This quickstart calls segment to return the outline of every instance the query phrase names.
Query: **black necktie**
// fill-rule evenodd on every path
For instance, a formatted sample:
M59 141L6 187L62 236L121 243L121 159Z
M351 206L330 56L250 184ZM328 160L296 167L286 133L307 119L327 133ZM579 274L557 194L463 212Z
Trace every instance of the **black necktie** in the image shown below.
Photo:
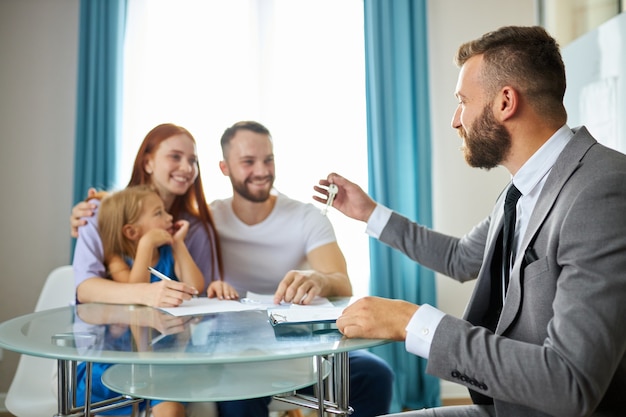
M522 194L512 183L505 198L504 213L503 240L502 265L502 272L503 284L502 288L503 294L503 303L508 286L512 255L512 248L513 244L516 220L516 205L518 200Z

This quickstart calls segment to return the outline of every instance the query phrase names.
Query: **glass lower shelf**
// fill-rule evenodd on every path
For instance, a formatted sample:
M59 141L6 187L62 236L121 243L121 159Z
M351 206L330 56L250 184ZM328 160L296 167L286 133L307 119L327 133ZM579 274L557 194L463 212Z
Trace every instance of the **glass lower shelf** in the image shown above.
M122 364L114 365L105 371L102 377L104 385L117 392L141 398L185 402L224 401L270 396L294 391L315 384L318 379L317 365L315 357L258 362L225 364L187 365L142 365ZM324 359L322 372L325 379L330 372L331 364Z

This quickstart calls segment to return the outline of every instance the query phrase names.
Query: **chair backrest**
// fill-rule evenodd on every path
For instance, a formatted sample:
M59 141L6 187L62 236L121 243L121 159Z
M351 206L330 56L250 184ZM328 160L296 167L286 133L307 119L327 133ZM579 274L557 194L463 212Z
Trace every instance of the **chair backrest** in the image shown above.
M75 288L73 270L72 265L67 265L58 267L51 271L46 280L42 289L35 308L35 312L74 304L75 296Z
M18 366L5 400L5 406L11 414L17 417L31 417L52 416L58 412L57 401L54 391L54 381L53 377L56 366L56 360L25 355L21 355ZM43 287L34 311L40 311L73 304L75 299L73 271L71 265L57 267L49 274Z

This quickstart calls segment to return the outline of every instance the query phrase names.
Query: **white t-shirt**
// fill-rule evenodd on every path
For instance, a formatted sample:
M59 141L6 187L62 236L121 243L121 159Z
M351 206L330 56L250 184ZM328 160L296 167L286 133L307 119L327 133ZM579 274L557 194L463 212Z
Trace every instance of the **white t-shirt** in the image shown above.
M295 269L307 269L306 255L316 248L336 241L334 230L328 218L321 214L320 210L311 204L306 204L289 198L283 194L279 194L274 208L268 217L260 223L253 225L247 225L237 218L232 209L232 198L217 200L210 204L220 241L224 270L224 280L230 284L244 297L247 291L263 294L274 294L278 285L288 271Z

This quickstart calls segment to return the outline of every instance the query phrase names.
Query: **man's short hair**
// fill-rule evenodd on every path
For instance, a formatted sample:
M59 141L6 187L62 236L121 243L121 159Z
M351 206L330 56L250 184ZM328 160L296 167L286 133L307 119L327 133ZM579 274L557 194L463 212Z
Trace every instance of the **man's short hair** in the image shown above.
M269 131L266 127L259 123L254 121L241 121L234 124L225 130L220 140L223 156L225 160L227 153L231 141L238 131L243 130L248 130L253 132L267 135L271 139L271 135Z

